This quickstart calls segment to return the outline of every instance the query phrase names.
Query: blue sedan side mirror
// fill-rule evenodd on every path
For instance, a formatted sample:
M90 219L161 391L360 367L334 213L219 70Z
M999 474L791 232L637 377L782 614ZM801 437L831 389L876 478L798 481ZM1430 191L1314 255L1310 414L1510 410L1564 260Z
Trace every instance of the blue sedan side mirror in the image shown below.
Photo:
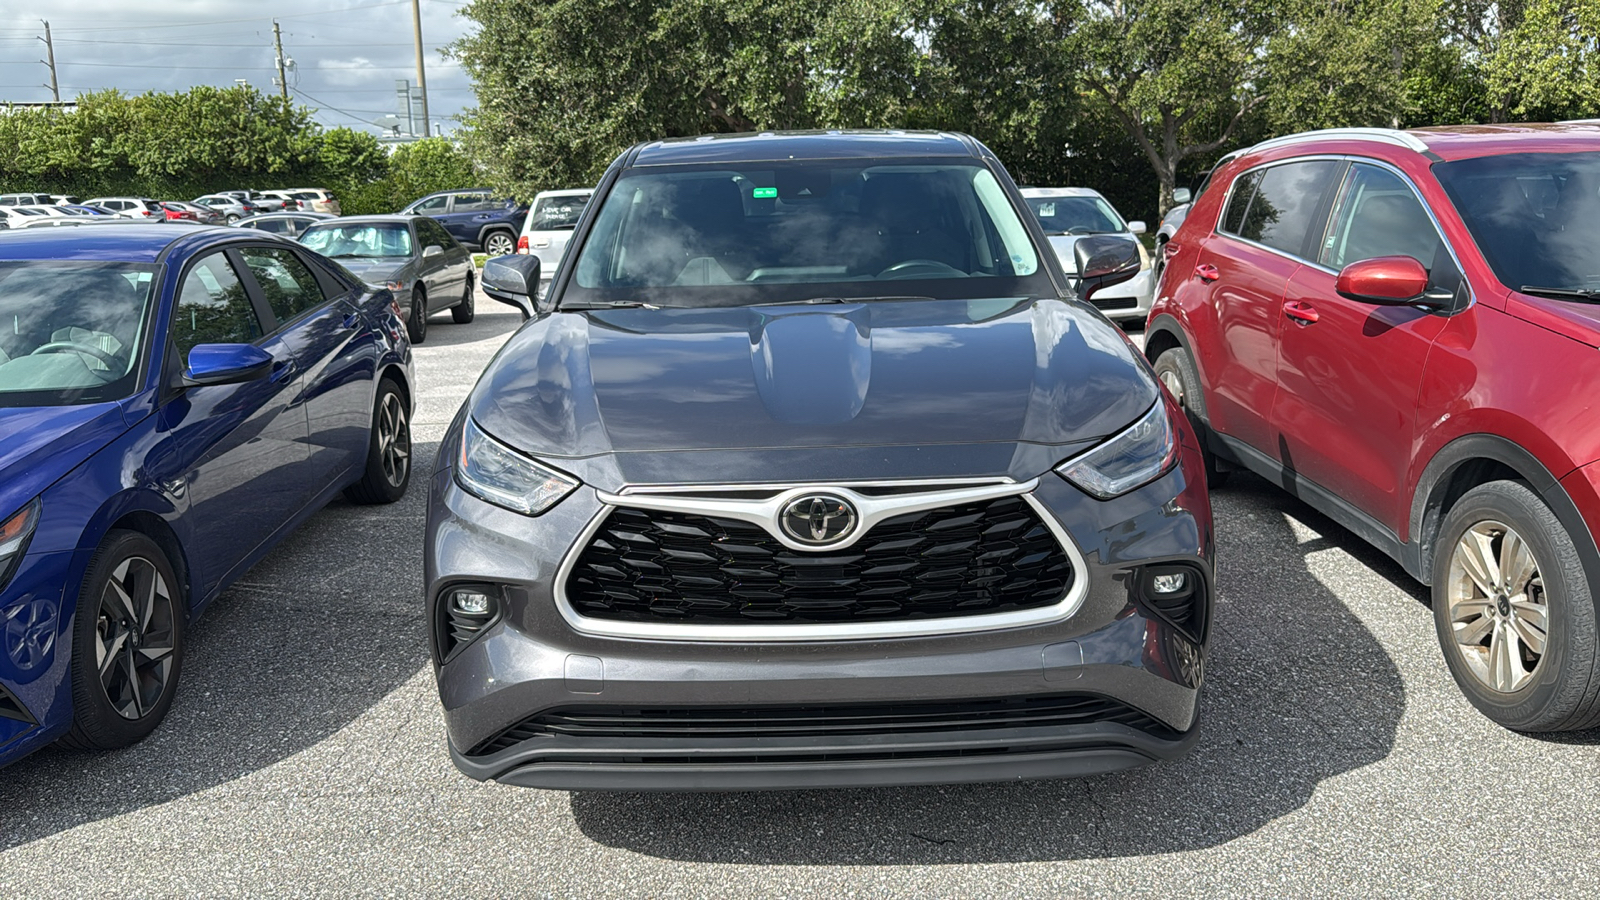
M187 365L182 375L182 384L187 387L243 383L263 377L268 374L274 361L270 355L258 347L248 344L198 344L189 351Z
M519 309L525 321L535 314L534 304L540 279L540 259L531 255L506 255L489 259L484 266L481 282L485 294L491 298Z

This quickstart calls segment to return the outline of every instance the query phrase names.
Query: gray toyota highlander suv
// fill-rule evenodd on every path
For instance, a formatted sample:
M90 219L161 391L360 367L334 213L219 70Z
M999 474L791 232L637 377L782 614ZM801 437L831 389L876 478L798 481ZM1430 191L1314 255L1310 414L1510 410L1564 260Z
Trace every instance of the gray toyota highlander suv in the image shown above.
M1211 515L1199 450L1189 423L1118 329L1076 296L1025 202L992 152L969 137L949 133L836 132L705 137L647 143L625 152L606 173L544 298L535 256L497 257L484 272L485 291L531 317L486 370L448 432L432 479L425 554L427 605L438 681L454 762L471 777L544 788L716 790L989 781L1099 773L1181 754L1193 743L1213 589ZM1114 270L1084 255L1078 272L1087 284Z

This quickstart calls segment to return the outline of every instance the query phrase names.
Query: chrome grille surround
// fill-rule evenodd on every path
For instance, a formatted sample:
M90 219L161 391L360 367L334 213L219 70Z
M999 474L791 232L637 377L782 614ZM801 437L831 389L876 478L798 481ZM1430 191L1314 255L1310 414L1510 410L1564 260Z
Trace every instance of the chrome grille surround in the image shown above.
M814 483L799 485L650 486L625 489L618 493L596 492L602 506L567 551L556 574L554 593L558 611L574 631L593 636L638 639L756 643L867 640L946 635L1042 625L1070 618L1082 604L1088 592L1087 564L1080 550L1053 515L1033 494L1038 478L1019 483L1009 479ZM791 541L778 525L778 515L795 498L819 492L841 495L855 504L862 520L847 538L825 549L847 549L884 519L920 511L1020 495L1052 533L1073 568L1073 581L1057 603L1028 609L934 619L807 624L701 624L624 621L583 616L567 599L566 584L580 556L614 509L621 507L699 514L753 523L789 549L814 552L820 548Z

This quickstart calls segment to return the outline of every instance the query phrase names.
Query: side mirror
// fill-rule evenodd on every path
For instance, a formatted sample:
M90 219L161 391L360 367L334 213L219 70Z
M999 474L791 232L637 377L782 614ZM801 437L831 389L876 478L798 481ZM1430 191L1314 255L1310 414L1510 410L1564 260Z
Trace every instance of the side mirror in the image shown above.
M1147 226L1145 222L1141 220L1135 220L1127 223L1129 232L1135 235L1145 234L1147 231Z
M1353 300L1383 305L1411 305L1419 302L1427 288L1430 275L1420 262L1409 256L1387 256L1363 260L1347 265L1337 276L1335 289L1340 295Z
M1174 206L1190 203L1192 198L1192 192L1187 188L1181 187L1173 190L1172 200Z
M1073 247L1078 275L1078 292L1085 301L1102 289L1126 282L1138 274L1142 262L1137 240L1125 236L1113 235L1093 235L1080 238Z
M535 302L539 291L540 271L540 262L537 256L515 254L490 258L484 266L481 277L482 287L486 295L495 300L515 307L520 310L525 321L535 315Z
M422 255L422 259L428 259L442 255L444 251L442 247L438 245L429 245L424 248Z
M252 381L267 375L273 364L273 357L260 348L250 344L198 344L189 351L187 365L181 376L182 385L188 387L233 384Z

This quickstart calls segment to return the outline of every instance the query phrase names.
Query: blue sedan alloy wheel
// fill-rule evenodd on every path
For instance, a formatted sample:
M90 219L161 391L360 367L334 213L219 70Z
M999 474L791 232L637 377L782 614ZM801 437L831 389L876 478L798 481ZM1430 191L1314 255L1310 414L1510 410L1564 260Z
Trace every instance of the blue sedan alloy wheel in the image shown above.
M62 743L75 749L113 749L133 744L153 731L164 717L173 699L181 665L183 623L174 592L179 583L162 549L146 535L131 531L114 531L109 534L88 569L74 626L73 673L74 722Z
M354 502L364 504L392 503L403 496L409 483L411 454L412 450L408 407L397 386L386 378L380 385L376 402L366 468L360 481L346 490L346 496Z

